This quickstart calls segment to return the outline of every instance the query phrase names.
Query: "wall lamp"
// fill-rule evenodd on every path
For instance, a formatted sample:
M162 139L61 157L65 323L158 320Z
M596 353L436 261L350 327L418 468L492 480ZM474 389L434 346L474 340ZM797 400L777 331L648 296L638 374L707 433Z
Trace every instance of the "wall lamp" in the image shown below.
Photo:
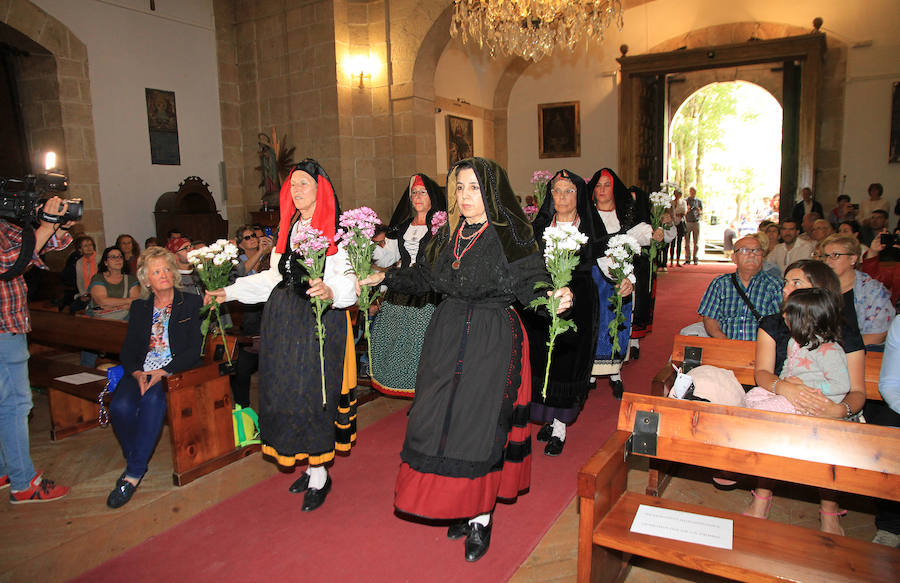
M376 72L378 68L378 61L370 55L356 55L348 58L345 65L345 70L348 71L351 78L354 82L358 80L358 89L365 89L365 81L368 80L370 84L373 76Z

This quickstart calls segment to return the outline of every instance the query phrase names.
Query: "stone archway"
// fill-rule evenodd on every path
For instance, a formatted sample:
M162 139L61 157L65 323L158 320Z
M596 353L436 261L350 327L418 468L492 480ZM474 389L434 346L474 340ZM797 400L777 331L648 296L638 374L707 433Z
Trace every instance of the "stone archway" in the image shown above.
M95 237L99 246L103 244L102 207L94 130L87 50L85 45L62 23L28 0L9 0L0 12L0 22L7 25L43 49L46 53L26 50L31 56L23 57L19 67L21 99L29 155L37 170L41 167L37 163L45 151L52 150L57 153L59 166L68 174L70 196L84 198L84 216L82 222L87 233Z

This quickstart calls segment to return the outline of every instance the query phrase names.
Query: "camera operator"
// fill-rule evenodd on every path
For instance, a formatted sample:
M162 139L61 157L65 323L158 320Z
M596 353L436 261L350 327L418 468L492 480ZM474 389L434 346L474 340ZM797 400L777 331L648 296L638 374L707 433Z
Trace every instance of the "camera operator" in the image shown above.
M61 226L44 220L33 233L35 241L30 260L26 257L19 261L20 253L27 252L30 231L0 217L0 323L0 488L11 486L10 502L14 504L51 501L65 496L69 491L68 487L56 485L36 471L31 460L27 419L32 406L32 401L27 362L29 357L26 334L31 328L22 263L44 269L45 265L39 256L41 252L63 249L73 241L66 229L74 223L69 222ZM63 216L68 208L68 204L55 195L46 201L43 211L46 215Z

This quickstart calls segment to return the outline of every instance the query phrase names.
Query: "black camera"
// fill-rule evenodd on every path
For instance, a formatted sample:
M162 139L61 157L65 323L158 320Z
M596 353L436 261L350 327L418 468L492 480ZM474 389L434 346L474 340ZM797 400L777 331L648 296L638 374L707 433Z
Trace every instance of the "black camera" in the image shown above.
M0 178L0 217L17 221L29 221L36 224L40 221L44 221L52 223L62 223L79 220L83 213L83 199L67 199L68 207L64 215L53 215L43 212L43 207L46 200L45 193L57 194L66 191L68 186L67 177L61 174L46 173L35 175L28 175L24 179Z
M898 238L896 234L886 233L881 233L880 236L880 242L885 248L889 248L893 246L898 244Z

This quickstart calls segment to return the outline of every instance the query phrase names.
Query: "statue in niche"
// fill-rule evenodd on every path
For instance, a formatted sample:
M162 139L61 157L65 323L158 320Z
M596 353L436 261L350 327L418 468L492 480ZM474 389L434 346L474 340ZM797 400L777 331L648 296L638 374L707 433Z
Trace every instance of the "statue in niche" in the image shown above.
M279 142L275 129L273 127L271 139L267 134L258 133L260 166L254 168L261 173L261 181L258 186L262 189L261 201L263 210L278 208L279 204L279 192L282 183L293 165L293 155L296 147L288 148L284 142Z

